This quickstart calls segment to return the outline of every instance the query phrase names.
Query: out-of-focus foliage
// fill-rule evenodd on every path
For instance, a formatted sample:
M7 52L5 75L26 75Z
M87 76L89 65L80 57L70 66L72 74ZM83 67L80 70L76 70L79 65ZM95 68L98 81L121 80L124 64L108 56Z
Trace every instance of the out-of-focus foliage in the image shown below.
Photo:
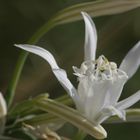
M59 1L55 0L14 0L10 1L6 0L0 0L0 44L1 48L0 55L0 89L4 92L11 77L19 54L19 50L12 46L16 43L26 43L30 36L53 15L61 9L76 3L80 3L88 0L63 0ZM112 60L120 64L122 59L128 51L140 38L140 8L136 9L128 12L127 13L109 16L105 16L93 19L97 27L98 33L98 47L97 54L103 54ZM52 30L40 40L37 44L51 51L55 57L61 67L67 70L70 78L72 82L76 85L76 77L73 75L72 66L80 66L83 59L84 33L84 25L82 20L78 22L71 23L61 26L63 25L58 26ZM22 76L19 83L16 96L18 101L24 98L38 94L44 92L49 92L51 97L53 98L63 94L65 92L59 84L53 75L49 67L46 63L36 56L31 55L27 61L23 71ZM108 140L118 140L128 139L126 140L138 139L140 136L139 130L140 128L140 124L138 123L136 124L118 124L112 125L106 124L105 127L108 132ZM140 79L140 71L138 71L134 77L128 82L124 89L122 97L123 98L127 97L132 94L139 89L140 85L139 83ZM70 133L72 126L70 128L66 126L65 132L60 132L64 134ZM94 139L89 137L88 137L87 140ZM136 105L140 108L140 103Z

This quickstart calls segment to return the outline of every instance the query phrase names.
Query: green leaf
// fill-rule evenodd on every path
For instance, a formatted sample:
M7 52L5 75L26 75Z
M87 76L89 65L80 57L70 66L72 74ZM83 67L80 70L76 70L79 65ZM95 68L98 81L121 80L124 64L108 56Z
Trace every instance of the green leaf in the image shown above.
M140 7L140 1L138 0L105 0L99 0L97 1L87 2L78 4L67 8L59 12L58 13L58 14L51 20L57 24L62 24L71 22L79 20L83 19L82 18L82 16L80 14L81 11L89 12L90 16L95 17L107 15L110 15L122 13L136 8Z

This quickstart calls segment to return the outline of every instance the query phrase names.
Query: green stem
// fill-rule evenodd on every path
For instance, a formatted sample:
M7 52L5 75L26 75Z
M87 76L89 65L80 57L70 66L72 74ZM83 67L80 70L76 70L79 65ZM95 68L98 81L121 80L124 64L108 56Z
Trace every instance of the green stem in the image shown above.
M21 51L21 53L19 57L14 71L13 76L9 84L6 92L6 96L5 98L7 102L8 108L10 107L13 101L15 94L16 89L21 73L25 62L29 53L24 51ZM45 34L51 29L57 25L55 24L57 23L53 22L53 20L51 20L48 22L43 26L31 37L27 43L30 44L36 44L43 35Z
M74 137L73 140L82 140L86 137L86 133L85 133L81 130L79 129L77 133Z
M21 73L22 70L26 59L28 55L28 53L23 51L22 51L17 62L13 75L13 76L8 86L6 93L6 98L5 96L7 103L7 104L9 108L10 106L11 105L14 98L16 87L20 77Z

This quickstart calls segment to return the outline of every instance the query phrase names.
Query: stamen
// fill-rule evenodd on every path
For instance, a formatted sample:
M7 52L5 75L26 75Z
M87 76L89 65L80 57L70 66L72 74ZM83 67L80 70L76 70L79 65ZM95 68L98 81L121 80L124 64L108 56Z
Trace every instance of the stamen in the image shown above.
M113 62L109 62L105 56L101 55L97 60L93 61L85 61L82 63L80 68L74 67L73 66L74 73L75 71L74 75L78 76L78 79L85 77L89 77L90 79L97 80L117 80L119 78L128 78L127 74L123 71L117 68L117 64Z

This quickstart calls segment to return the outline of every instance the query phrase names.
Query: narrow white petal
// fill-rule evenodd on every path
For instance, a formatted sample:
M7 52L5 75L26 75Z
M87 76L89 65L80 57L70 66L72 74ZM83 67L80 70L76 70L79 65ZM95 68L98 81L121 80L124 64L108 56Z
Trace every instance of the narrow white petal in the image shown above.
M34 45L22 44L15 44L15 46L24 50L35 54L38 55L46 60L50 65L52 69L59 69L59 68L52 54L48 51L40 47Z
M112 106L108 106L110 107L105 108L101 111L96 119L96 121L99 125L100 124L110 117L116 115L121 119L124 120L126 120L126 114L124 110L120 110Z
M117 109L122 110L129 108L131 106L140 100L140 89L139 91L127 98L119 102L118 103L116 106Z
M126 78L124 78L120 79L116 80L118 81L110 82L110 87L108 89L109 99L106 99L106 102L108 102L104 105L108 106L106 105L115 105L119 99L121 95L124 85L126 81Z
M140 40L128 53L123 60L120 66L120 69L126 72L129 78L131 78L135 73L139 67L140 63Z
M38 55L46 60L50 65L52 69L52 70L56 77L63 87L70 95L72 97L75 99L76 97L75 98L76 94L76 91L74 87L69 80L66 73L63 69L59 68L59 67L56 62L52 54L48 51L40 47L34 45L22 44L18 44L20 45L15 45L15 46L20 48L24 50L35 54Z
M7 113L7 107L6 102L1 92L0 94L0 119L4 117Z
M83 12L81 12L84 19L85 25L85 60L95 60L96 53L97 41L97 34L95 25L91 18L87 13Z
M76 90L69 80L65 71L66 70L60 69L53 69L53 73L54 73L58 80L65 89L75 101L77 101L77 97Z

